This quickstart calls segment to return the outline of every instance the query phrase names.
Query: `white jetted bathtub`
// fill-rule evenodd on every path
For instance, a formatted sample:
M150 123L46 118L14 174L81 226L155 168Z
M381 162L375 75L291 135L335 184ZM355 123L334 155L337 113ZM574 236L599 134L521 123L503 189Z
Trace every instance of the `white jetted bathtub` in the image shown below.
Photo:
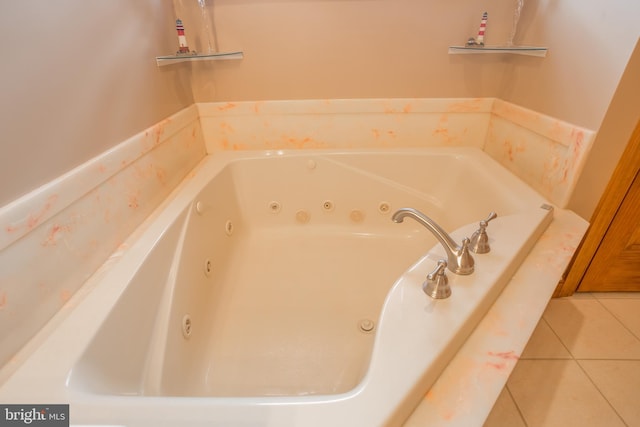
M129 247L98 281L93 280L75 308L60 319L47 338L3 386L2 400L71 404L72 423L142 426L353 426L401 425L505 286L554 214L543 198L476 148L435 148L417 150L365 151L225 152L208 156L128 242ZM458 243L471 235L492 210L499 214L487 227L491 252L475 255L475 273L463 276L447 272L453 295L446 299L433 300L422 291L422 283L445 252L426 228L409 218L394 224L392 214L403 206L418 209L449 232Z

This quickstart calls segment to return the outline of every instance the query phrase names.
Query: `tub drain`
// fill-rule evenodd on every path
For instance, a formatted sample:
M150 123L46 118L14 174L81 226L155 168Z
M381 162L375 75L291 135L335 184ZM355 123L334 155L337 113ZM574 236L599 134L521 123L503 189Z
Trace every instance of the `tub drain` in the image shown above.
M359 328L362 332L367 333L369 333L373 331L375 327L375 323L372 320L368 319L363 319L359 321Z

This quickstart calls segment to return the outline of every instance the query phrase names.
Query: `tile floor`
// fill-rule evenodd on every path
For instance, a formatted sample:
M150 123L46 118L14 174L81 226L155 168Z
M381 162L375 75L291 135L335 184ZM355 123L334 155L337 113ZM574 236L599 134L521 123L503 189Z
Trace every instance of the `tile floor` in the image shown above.
M484 426L489 427L534 427L577 426L583 427L640 426L640 293L579 293L567 298L551 300Z

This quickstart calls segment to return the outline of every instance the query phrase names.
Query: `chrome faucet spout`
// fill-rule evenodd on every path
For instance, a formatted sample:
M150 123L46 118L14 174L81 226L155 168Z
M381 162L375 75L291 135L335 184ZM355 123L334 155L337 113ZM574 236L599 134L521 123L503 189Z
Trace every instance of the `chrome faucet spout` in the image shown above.
M441 227L433 220L416 209L410 208L402 208L393 213L392 220L396 223L402 223L405 217L409 217L415 220L430 231L444 248L447 254L447 268L455 274L464 275L471 274L474 270L474 260L469 251L469 238L463 239L462 244L458 245L442 227Z

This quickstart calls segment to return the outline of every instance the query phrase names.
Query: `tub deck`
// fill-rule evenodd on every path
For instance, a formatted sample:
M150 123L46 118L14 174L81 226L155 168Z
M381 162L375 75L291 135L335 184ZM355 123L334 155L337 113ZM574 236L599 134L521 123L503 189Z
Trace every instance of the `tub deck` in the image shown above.
M390 234L372 244L370 233L357 234L337 245L320 226L312 240L334 257L328 261L336 270L318 268L315 251L308 250L309 258L296 269L290 268L292 256L299 260L300 249L311 240L293 233L290 239L285 239L272 212L264 212L262 228L252 231L245 215L234 221L234 232L255 236L236 245L224 278L227 283L242 284L214 294L231 293L214 316L229 316L211 322L216 337L228 336L227 347L212 344L216 339L202 340L210 345L198 348L208 372L202 393L166 393L163 383L170 360L149 361L146 349L140 351L127 368L164 373L153 381L135 379L123 388L117 377L98 391L86 377L92 373L100 378L119 366L113 360L105 366L108 355L121 356L123 347L115 345L107 355L100 351L108 348L100 338L127 325L123 319L140 311L155 312L135 304L121 304L135 291L130 285L147 259L158 260L168 274L176 261L159 255L176 252L158 242L158 237L171 235L175 238L188 233L187 216L193 216L201 187L222 171L229 158L208 158L171 198L143 225L144 233L132 235L128 251L108 269L102 270L85 285L86 291L74 296L75 310L59 314L37 338L40 348L28 357L0 391L0 396L13 400L35 395L28 387L34 377L46 380L35 394L40 402L54 397L70 402L80 422L117 423L119 419L131 419L126 425L169 425L183 421L187 412L194 425L256 424L268 420L279 425L399 425L410 413L486 313L552 219L553 213L538 206L543 199L533 193L530 208L508 211L490 224L493 248L490 254L476 256L476 274L450 277L454 294L448 300L432 301L421 292L422 280L444 253L419 226L411 224L387 224L398 231L398 236ZM362 370L362 363L344 359L344 346L338 345L335 361L358 364L364 377L356 386L337 387L323 376L318 379L322 385L315 396L292 396L289 383L280 390L265 390L260 398L254 390L244 398L233 368L216 370L213 360L237 360L237 354L260 353L252 347L262 340L269 346L279 341L268 334L275 329L292 328L304 345L261 347L269 356L279 351L289 354L302 347L323 357L331 352L304 332L328 318L341 324L352 324L357 335L357 319L373 316L368 313L348 312L346 319L326 312L332 309L321 304L329 292L317 291L333 284L332 277L340 274L350 282L360 282L363 287L347 290L337 301L359 301L363 295L386 295L386 300L374 297L381 309L371 355L363 357L370 363ZM280 323L242 324L242 311L277 310L293 306L311 320L306 324L292 325L290 319L262 315ZM486 217L486 206L480 205L477 211L457 209L446 226L458 241L477 229L477 220ZM407 168L395 168L395 190L402 187L399 198L374 196L375 206L382 200L394 207L403 207L405 200L436 204L444 197L418 197L419 189L407 190L408 184L401 179ZM356 265L354 260L378 259L385 250L389 258L388 277L368 276L366 260ZM286 277L273 292L255 286L268 268L278 272L277 277ZM295 283L306 282L312 275L313 305L300 305ZM149 322L146 326L151 333L145 344L151 348L169 348L173 339L167 335L159 347L154 343L162 322ZM516 192L501 202L503 209L513 199L513 206L523 206L523 185L512 177ZM407 253L395 250L410 241L409 254L422 251L416 235L428 243L423 255L406 261ZM167 303L166 294L177 295L169 280L164 290L154 297L158 307ZM508 173L498 167L485 176L503 184ZM281 305L266 307L260 302L286 292L288 298L275 298ZM265 199L246 197L250 202L268 206L274 195L264 194ZM261 381L272 387L278 372L277 366ZM377 280L388 285L368 294L366 285ZM475 163L484 166L492 161L477 149ZM346 162L341 152L326 161L326 165ZM386 173L377 173L378 185L394 180ZM343 260L339 252L363 254L353 259ZM244 183L241 170L233 183L238 187ZM242 377L257 379L261 383L258 370ZM128 340L140 338L139 332L130 332ZM280 369L291 371L293 365L281 363ZM238 338L252 332L250 343ZM180 310L165 317L167 322L180 314ZM48 363L44 363L49 354L60 354ZM469 197L469 206L477 205L477 198ZM353 175L354 162L344 172ZM404 157L414 158L418 152L414 150ZM244 193L238 191L241 208ZM319 216L308 207L312 219ZM450 191L445 187L442 194L450 197ZM300 381L308 385L313 376ZM464 150L453 150L459 158ZM247 269L245 259L254 260ZM219 392L226 383L231 389ZM163 271L156 271L157 278L163 277ZM66 377L73 370L68 387ZM338 286L331 294L344 291ZM302 157L309 170L308 157ZM234 326L223 329L224 322ZM422 185L431 179L418 180ZM368 210L365 218L374 217ZM299 361L308 360L308 353ZM344 381L353 385L353 378Z

